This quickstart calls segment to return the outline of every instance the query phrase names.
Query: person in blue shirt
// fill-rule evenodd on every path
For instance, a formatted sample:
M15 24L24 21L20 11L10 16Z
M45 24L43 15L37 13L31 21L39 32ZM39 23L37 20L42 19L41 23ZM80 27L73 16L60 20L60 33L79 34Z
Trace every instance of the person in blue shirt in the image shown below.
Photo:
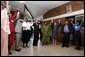
M64 25L62 25L62 31L64 34L62 42L62 44L63 42L62 47L67 46L65 47L69 47L70 35L70 27L68 21L66 20Z
M75 30L75 41L76 49L79 50L80 50L81 42L81 33L80 33L82 22L80 24L77 20L74 25L73 23L73 26Z

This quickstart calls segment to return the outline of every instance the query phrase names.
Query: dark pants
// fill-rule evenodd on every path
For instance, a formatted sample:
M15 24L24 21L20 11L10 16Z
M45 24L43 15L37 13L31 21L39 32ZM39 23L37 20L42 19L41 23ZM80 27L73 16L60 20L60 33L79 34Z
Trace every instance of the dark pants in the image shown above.
M50 44L52 44L52 36L50 36Z
M22 34L23 34L22 40L23 44L23 47L26 42L26 47L29 41L30 41L31 33L30 32L32 31L28 30L23 30Z
M73 31L72 36L72 44L75 45L75 33Z
M80 48L81 42L81 36L79 30L77 33L75 30L75 42L76 48Z
M11 53L11 47L12 46L8 45L8 52Z
M68 33L64 33L63 44L62 46L67 46L67 48L70 40L70 34Z
M34 31L34 37L33 42L33 46L37 46L38 41L39 37L39 32L38 31Z

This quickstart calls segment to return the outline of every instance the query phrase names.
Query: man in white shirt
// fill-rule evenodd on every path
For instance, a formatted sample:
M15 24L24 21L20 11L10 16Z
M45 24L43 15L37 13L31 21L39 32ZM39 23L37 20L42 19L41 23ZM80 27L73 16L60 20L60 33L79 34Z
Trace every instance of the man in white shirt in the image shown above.
M23 33L21 34L23 35L22 40L23 44L23 48L25 48L25 43L27 48L28 46L28 42L30 41L31 33L31 27L32 25L28 20L27 18L22 24L23 29Z

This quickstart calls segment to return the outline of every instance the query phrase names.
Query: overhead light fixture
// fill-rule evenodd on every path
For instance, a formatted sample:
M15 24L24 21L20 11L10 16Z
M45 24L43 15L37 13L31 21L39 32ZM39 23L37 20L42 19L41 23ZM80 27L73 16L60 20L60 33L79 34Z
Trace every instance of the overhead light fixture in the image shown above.
M19 1L20 3L24 3L26 1Z

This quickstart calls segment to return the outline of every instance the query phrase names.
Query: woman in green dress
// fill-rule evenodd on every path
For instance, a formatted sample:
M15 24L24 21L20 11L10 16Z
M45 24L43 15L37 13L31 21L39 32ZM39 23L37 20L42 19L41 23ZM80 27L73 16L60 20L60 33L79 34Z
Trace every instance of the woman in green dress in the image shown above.
M45 45L46 43L46 45L50 43L51 30L51 23L47 24L48 23L42 23L41 27L42 35L43 35L42 38L43 45Z

